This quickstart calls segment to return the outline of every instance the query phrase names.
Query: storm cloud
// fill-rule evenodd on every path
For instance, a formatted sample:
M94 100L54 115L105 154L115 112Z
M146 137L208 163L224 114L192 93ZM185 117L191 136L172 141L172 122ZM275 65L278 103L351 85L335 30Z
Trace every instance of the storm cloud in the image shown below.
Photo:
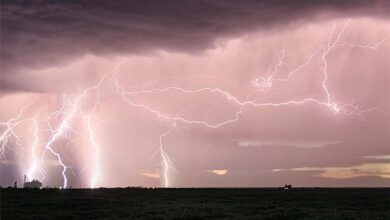
M388 157L390 153L390 62L390 0L260 0L256 1L218 0L117 1L97 0L20 1L2 0L1 7L0 132L8 131L7 122L21 121L16 124L7 143L1 141L6 159L0 158L0 184L9 184L32 169L32 143L37 143L36 154L42 158L40 165L46 172L45 185L63 185L62 168L55 155L45 150L45 144L62 120L75 109L80 111L58 130L64 129L52 146L63 158L64 164L73 168L66 171L71 186L88 187L95 174L101 172L101 177L96 186L112 187L133 185L158 186L164 184L159 146L173 159L169 170L170 186L276 186L287 183L304 186L389 186ZM75 101L86 88L93 88L76 106ZM98 163L95 155L97 142L102 149ZM35 169L31 176L41 178L40 170ZM92 132L96 140L94 145L88 137ZM260 105L243 104L246 100ZM171 127L173 131L162 137ZM20 135L20 142L12 135ZM91 124L87 124L86 117L90 118ZM33 119L39 127L35 130Z
M15 80L10 79L9 74L22 74L31 69L41 69L50 66L63 65L69 62L87 54L101 55L136 54L152 53L159 50L179 51L185 53L200 53L206 49L214 48L216 39L238 37L252 31L282 29L304 22L330 18L341 17L369 16L387 19L390 12L390 2L385 0L368 1L364 0L351 1L323 0L270 1L266 0L256 1L215 1L211 0L191 1L140 1L134 0L106 1L102 0L90 1L83 0L65 1L47 1L43 0L31 1L10 1L4 0L1 6L1 67L2 77L1 88L6 89L21 89Z

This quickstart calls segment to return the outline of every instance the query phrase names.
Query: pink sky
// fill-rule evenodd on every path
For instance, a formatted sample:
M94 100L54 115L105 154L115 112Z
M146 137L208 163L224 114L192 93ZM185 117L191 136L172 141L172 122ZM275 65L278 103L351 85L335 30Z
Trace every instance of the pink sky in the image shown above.
M213 38L193 27L195 31L180 32L187 40L150 39L135 43L119 42L123 32L113 32L105 44L97 44L105 35L91 36L87 46L81 43L79 51L66 47L76 33L58 35L41 35L44 40L35 42L26 35L16 49L15 53L10 52L10 45L3 48L5 64L1 72L2 84L0 103L1 138L0 185L10 185L16 180L21 181L24 174L43 181L45 185L85 187L150 186L186 187L247 187L280 186L287 183L299 186L390 186L390 62L390 23L386 17L370 15L370 9L353 8L342 17L336 10L321 10L315 15L272 22L265 28L250 25L246 28L210 34ZM15 13L10 5L5 14L11 18ZM135 39L123 37L123 41Z

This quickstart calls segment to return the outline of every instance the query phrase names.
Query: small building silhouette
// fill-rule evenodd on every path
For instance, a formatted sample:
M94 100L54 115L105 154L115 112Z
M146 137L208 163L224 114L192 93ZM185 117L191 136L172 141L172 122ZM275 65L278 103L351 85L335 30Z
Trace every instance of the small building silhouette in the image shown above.
M24 179L23 189L24 188L40 188L42 187L42 183L39 181L34 179L31 181L27 181L27 178L25 174Z
M33 181L27 182L24 183L23 188L40 188L42 187L42 183L40 181L36 180L31 180Z
M290 184L285 184L284 189L287 190L292 189L292 185Z

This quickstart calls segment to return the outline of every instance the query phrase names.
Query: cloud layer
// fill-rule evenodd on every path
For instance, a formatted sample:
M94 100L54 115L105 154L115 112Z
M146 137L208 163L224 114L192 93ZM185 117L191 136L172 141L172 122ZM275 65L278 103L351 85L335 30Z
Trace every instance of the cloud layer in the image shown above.
M67 64L69 61L88 54L102 55L135 54L144 54L159 50L179 51L187 53L199 53L206 49L215 47L216 39L241 36L249 32L258 30L279 31L304 22L339 17L354 17L358 16L385 17L390 13L390 3L385 0L368 1L364 0L352 1L325 0L311 1L304 0L290 1L231 1L212 1L208 0L196 1L117 1L113 2L100 0L94 1L10 1L4 0L2 4L1 13L1 55L2 63L1 68L2 76L1 89L6 90L30 90L14 80L9 74L16 74L20 77L31 69L42 69L52 66Z

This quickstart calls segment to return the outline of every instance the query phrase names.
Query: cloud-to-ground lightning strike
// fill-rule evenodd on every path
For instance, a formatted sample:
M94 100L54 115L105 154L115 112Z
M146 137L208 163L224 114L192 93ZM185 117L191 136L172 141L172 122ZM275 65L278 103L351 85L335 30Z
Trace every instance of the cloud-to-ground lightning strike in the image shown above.
M164 151L163 142L163 138L167 136L170 132L171 133L173 128L172 125L171 125L167 131L160 135L159 140L159 150L161 158L162 172L164 180L164 185L165 187L169 187L169 174L168 172L172 169L171 167L173 166L170 158L166 152Z
M37 156L37 152L36 152L39 145L39 128L38 117L40 113L40 110L33 118L34 140L31 146L31 150L32 164L28 171L27 172L27 176L28 180L33 180L33 175L36 170L38 170L40 171L42 176L41 176L40 180L42 181L43 180L45 175L44 174L39 165L39 162Z
M95 162L95 172L92 178L90 187L93 188L95 188L98 180L99 180L100 176L100 162L99 164L100 156L100 146L96 141L94 135L94 133L91 126L91 118L90 116L86 116L87 120L87 126L89 138L89 142L95 147L96 151L94 158L95 158L94 162Z
M346 47L375 50L389 38L389 35L374 45L361 45L342 41L350 20L348 20L336 35L336 24L333 25L326 44L322 46L309 55L305 61L289 72L283 77L278 77L280 69L284 64L286 57L285 44L283 44L281 56L271 72L263 76L258 76L250 82L252 86L250 93L242 100L221 87L203 87L196 89L189 89L177 86L170 86L162 88L156 86L151 87L158 82L151 82L129 89L122 85L116 74L117 70L122 62L107 74L103 75L95 86L83 90L81 94L75 97L73 103L66 95L62 100L62 107L48 116L46 123L49 133L48 141L43 145L44 149L40 163L37 159L37 148L40 144L39 132L44 125L39 125L38 116L40 112L32 118L25 119L22 114L26 108L31 106L31 104L24 106L16 117L0 124L3 129L0 139L0 152L3 157L6 149L11 146L9 138L14 137L17 144L19 137L14 130L18 125L28 120L33 122L34 136L34 141L31 148L32 153L31 158L32 164L27 173L28 178L32 179L36 170L41 169L38 165L45 160L45 152L48 151L55 156L62 168L63 188L68 187L68 179L66 173L69 168L60 152L53 145L64 136L68 139L72 136L68 133L78 133L71 127L72 122L80 117L86 118L86 137L95 150L91 155L94 165L93 174L90 181L90 187L95 188L101 176L100 154L102 146L97 143L94 132L91 112L84 112L82 108L84 101L88 99L93 92L96 96L95 107L99 102L99 89L103 82L111 80L118 95L129 106L143 110L155 116L160 121L168 124L168 129L159 136L159 149L162 167L161 172L165 187L170 187L169 174L173 167L172 160L164 149L163 140L166 136L172 133L175 126L179 123L187 125L203 126L210 129L215 129L238 121L248 108L277 107L296 105L315 104L326 108L335 113L342 113L348 115L360 115L372 111L378 111L377 108L362 109L358 106L347 103L342 104L336 103L328 86L330 80L329 73L328 55L337 47ZM237 109L230 118L215 122L199 119L187 118L181 115L182 109L173 114L165 113L148 105L136 102L133 97L144 94L162 94L167 92L176 92L189 95L200 94L211 94L235 105ZM271 89L275 83L286 83L312 62L315 57L319 57L321 61L319 67L322 78L321 85L325 98L318 98L308 97L297 99L291 99L281 102L265 102L258 98L253 98L253 94L260 93L266 89ZM53 118L61 118L59 123L54 129L49 121ZM172 79L181 79L172 76Z
M44 148L50 152L57 157L58 161L62 167L63 184L62 188L66 188L68 185L68 180L66 174L66 172L69 167L65 165L62 159L61 155L52 148L52 144L56 141L63 135L66 133L67 128L69 128L71 120L80 115L86 114L81 110L81 105L84 99L88 97L89 93L93 91L98 90L101 85L109 74L108 73L103 76L95 86L89 88L84 90L80 95L76 97L75 101L72 103L67 103L71 105L71 110L67 113L62 107L60 111L54 114L61 114L65 115L64 119L61 122L59 126L55 130L51 130L51 134L49 139ZM88 119L88 125L89 139L94 146L98 146L93 138L92 131L90 127L90 119ZM98 173L94 175L94 180L92 180L91 186L95 187L96 182L100 171L97 167L95 171ZM118 64L113 71L117 70L120 64Z

